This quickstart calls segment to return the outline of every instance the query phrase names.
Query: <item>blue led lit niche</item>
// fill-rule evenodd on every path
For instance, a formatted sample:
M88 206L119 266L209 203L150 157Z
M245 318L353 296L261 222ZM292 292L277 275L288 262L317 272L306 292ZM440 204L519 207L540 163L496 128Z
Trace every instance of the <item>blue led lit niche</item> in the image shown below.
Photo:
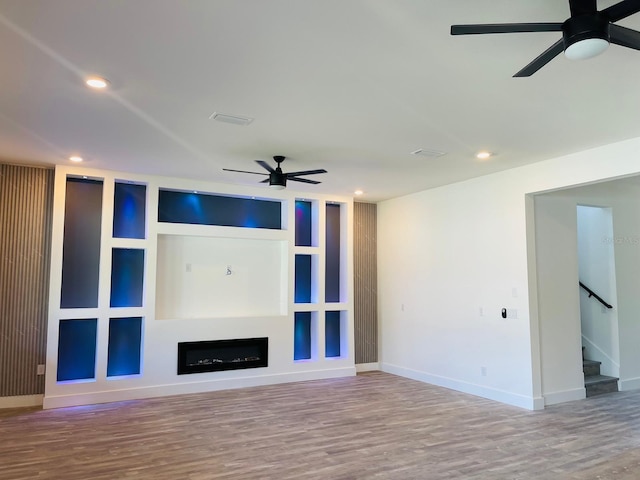
M98 306L98 291L102 211L102 201L103 185L102 181L73 178L67 178L66 183L62 275L61 299L60 308L94 308Z
M111 318L109 322L108 354L107 367L107 377L134 375L140 374L141 356L142 324L142 317L127 317L125 318Z
M295 246L312 246L312 206L311 202L307 201L296 200L295 205Z
M144 259L144 249L133 249L113 248L112 253L111 288L110 307L141 307L143 295Z
M173 191L160 189L159 193L158 208L158 222L211 225L273 229L281 229L281 202L195 193Z
M326 261L325 284L325 302L340 302L340 249L341 245L340 216L340 205L332 204L326 204Z
M325 357L329 358L332 357L339 357L341 354L341 326L340 311L327 311L325 314Z
M312 255L295 255L295 272L294 299L295 303L311 303L312 277Z
M124 238L145 239L146 204L146 185L141 185L115 182L114 196L113 231L113 237L120 238Z
M311 359L311 345L312 341L311 328L311 312L295 312L294 341L294 360L306 360Z
M57 382L67 381L95 379L97 319L92 319L70 319L60 320L59 324L58 347Z

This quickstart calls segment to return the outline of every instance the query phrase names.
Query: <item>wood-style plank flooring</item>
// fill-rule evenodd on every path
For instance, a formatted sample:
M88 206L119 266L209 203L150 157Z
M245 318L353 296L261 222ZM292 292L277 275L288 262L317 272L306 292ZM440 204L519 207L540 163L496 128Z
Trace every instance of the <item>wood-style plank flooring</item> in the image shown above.
M640 392L626 392L600 396L532 412L380 372L373 372L347 378L288 384L43 411L38 409L0 410L0 480L31 479L99 480L104 479L179 479L198 480L221 479L401 479L559 479L640 480Z

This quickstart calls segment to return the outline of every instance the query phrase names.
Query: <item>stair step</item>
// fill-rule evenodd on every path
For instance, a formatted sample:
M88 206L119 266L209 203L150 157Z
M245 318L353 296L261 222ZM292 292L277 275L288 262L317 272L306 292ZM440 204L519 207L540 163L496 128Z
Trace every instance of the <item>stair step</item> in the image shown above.
M601 362L597 361L589 360L583 360L583 371L585 376L595 376L600 375L600 368Z
M596 395L607 393L616 392L618 391L618 378L602 375L591 375L589 376L585 376L585 380L586 396L589 397Z

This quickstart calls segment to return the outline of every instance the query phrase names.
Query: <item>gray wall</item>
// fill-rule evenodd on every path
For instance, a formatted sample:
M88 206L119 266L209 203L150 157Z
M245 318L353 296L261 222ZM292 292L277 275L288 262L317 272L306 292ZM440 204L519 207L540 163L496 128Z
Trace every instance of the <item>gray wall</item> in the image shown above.
M376 237L377 221L375 204L360 203L354 202L354 310L355 360L357 364L378 362L377 295L377 244Z
M40 394L44 393L44 376L37 376L37 365L46 363L46 329L49 275L51 227L54 170L48 169L0 164L0 397Z

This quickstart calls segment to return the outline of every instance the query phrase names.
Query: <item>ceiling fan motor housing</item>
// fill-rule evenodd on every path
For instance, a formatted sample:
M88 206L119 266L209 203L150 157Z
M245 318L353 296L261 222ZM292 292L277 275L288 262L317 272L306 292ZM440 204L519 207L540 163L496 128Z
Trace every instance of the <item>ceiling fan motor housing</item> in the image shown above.
M562 26L565 55L570 58L588 58L602 52L606 47L610 41L610 25L609 21L601 16L597 15L579 15L571 17L564 22ZM602 42L604 48L593 54L585 55L584 56L579 53L571 55L571 47L582 41L594 39L604 40L605 44Z
M269 174L269 186L278 188L282 188L286 187L286 179L287 181L286 175L284 175L282 171L279 167Z

